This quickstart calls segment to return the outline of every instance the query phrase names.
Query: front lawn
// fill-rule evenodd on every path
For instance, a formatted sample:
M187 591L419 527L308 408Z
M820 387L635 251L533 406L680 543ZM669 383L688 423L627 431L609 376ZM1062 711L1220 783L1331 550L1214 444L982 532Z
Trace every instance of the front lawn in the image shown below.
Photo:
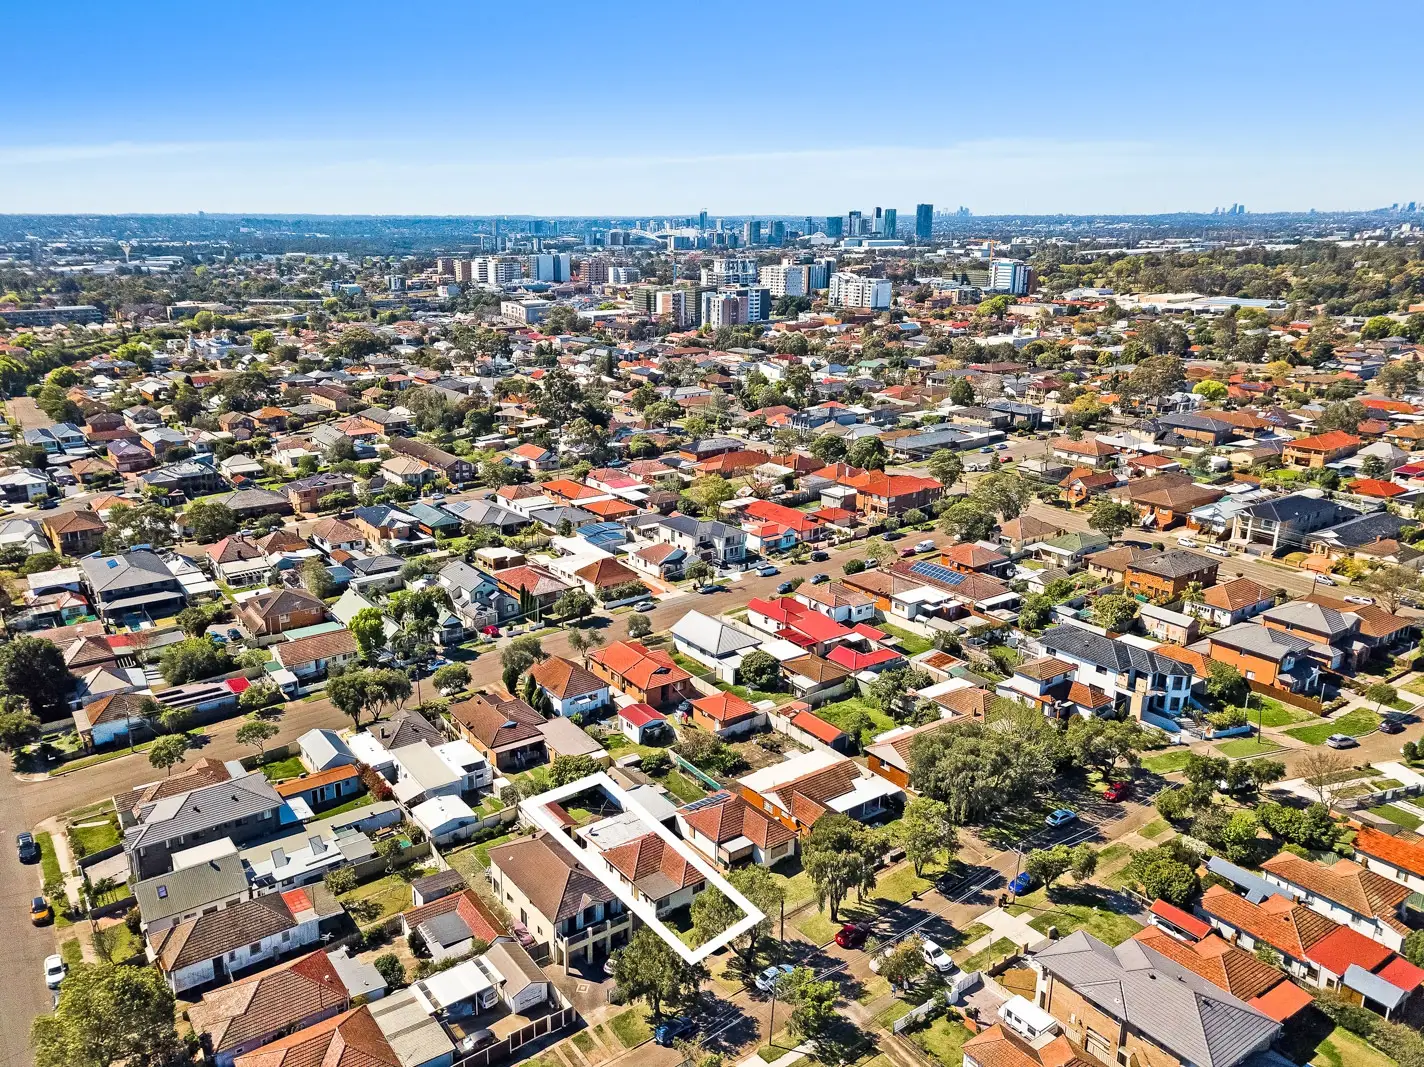
M696 779L678 769L674 768L655 780L666 787L670 793L684 803L689 803L703 798L707 795L707 791Z
M958 1018L946 1015L937 1019L927 1028L913 1033L911 1039L934 1060L945 1067L959 1067L963 1060L962 1046L972 1035Z
M1323 1040L1316 1047L1315 1055L1309 1061L1312 1067L1395 1067L1395 1062L1358 1036L1338 1026Z
M960 962L960 968L966 972L982 971L1017 951L1017 947L1010 938L999 938L983 949Z
M1277 727L1318 720L1317 716L1305 710L1288 706L1268 697L1263 697L1253 693L1247 706L1248 717L1251 722L1267 727Z
M267 763L261 768L264 775L269 781L276 782L299 777L308 772L299 757L293 756L284 759Z
M121 840L118 828L116 815L112 811L108 817L100 820L88 820L82 824L71 824L67 830L72 849L78 857L88 856L119 844Z
M1337 733L1355 737L1370 733L1378 727L1380 719L1374 712L1362 709L1357 709L1335 719L1286 731L1287 735L1305 743L1314 745L1323 744L1328 737Z
M1186 765L1190 753L1187 749L1183 748L1164 753L1160 755L1148 757L1141 760L1141 767L1160 776L1182 770Z
M1412 813L1394 804L1385 804L1367 809L1372 813L1393 823L1411 831L1417 831L1424 821Z
M608 1026L624 1047L630 1049L650 1039L653 1033L642 1008L634 1008L623 1012L609 1021Z
M41 852L41 866L45 885L62 881L63 876L50 833L46 831L34 833L34 839Z
M1279 751L1283 746L1255 737L1241 737L1217 744L1215 748L1218 753L1229 758L1242 758L1259 756Z
M724 683L718 683L718 687L750 703L755 704L768 700L778 706L796 700L795 695L791 693L754 690L742 685L732 685Z
M857 901L852 897L842 903L839 917L833 921L826 910L815 910L804 916L795 923L796 928L811 942L818 945L825 944L833 938L843 922L869 920L892 906L905 903L915 894L927 891L934 884L928 879L916 875L911 864L905 863L879 878L873 891L864 901Z
M1147 824L1138 831L1139 835L1150 840L1154 840L1171 829L1170 824L1163 819L1159 818Z
M1050 927L1056 928L1060 939L1082 928L1108 945L1117 945L1133 936L1143 927L1127 915L1114 910L1111 905L1121 899L1122 907L1136 907L1112 893L1094 889L1055 887L1052 899L1040 888L1007 907L1013 915L1030 915L1029 922L1034 929L1046 934Z

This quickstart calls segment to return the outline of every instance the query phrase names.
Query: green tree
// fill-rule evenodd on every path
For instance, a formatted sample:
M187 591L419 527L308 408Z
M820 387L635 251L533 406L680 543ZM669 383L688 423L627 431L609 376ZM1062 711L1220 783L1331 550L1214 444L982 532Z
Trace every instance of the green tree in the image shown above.
M1235 667L1220 661L1213 660L1208 663L1208 674L1205 686L1205 692L1210 699L1219 705L1238 705L1244 703L1250 691L1246 680Z
M1200 885L1195 869L1196 863L1183 860L1181 852L1168 846L1138 851L1125 868L1125 876L1149 898L1158 898L1182 907L1199 891Z
M764 918L749 931L733 940L732 947L740 961L744 972L750 974L754 968L759 944L771 931L772 919L780 910L784 902L784 890L777 877L764 867L755 864L735 869L727 874L727 881L763 914ZM691 914L694 926L705 941L720 934L744 917L743 910L714 886L710 886L693 899Z
M550 766L550 776L553 786L557 788L597 773L601 767L591 756L584 754L565 754L555 756Z
M41 735L41 720L29 710L28 702L18 696L0 697L0 751L11 753L38 740Z
M721 504L733 497L735 492L734 488L725 478L718 474L706 474L696 478L686 491L686 496L693 501L704 515L715 517Z
M854 891L861 896L873 889L876 881L876 865L884 850L884 841L879 833L841 814L827 814L818 819L803 843L803 867L810 877L819 909L829 906L829 915L832 922L838 921L839 908L849 893Z
M846 461L852 466L866 470L883 470L889 459L889 454L883 442L877 437L862 437L853 443L847 452Z
M232 660L226 649L207 638L188 638L167 647L160 656L159 666L165 680L171 685L178 685L211 677L232 670Z
M148 752L150 764L156 769L164 770L166 775L171 773L173 767L184 761L190 744L187 735L179 733L166 735L154 742Z
M1029 630L1039 630L1051 619L1053 604L1049 597L1027 593L1021 600L1019 611L1019 627Z
M187 1055L175 1027L175 1000L172 991L155 968L83 962L72 967L60 989L58 1004L52 1014L38 1016L31 1025L31 1046L37 1067L152 1067L183 1062Z
M988 475L977 482L971 498L981 504L986 510L1007 520L1017 519L1032 498L1033 492L1028 482L1016 474L1002 472Z
M0 648L0 690L25 698L31 711L43 722L63 717L67 710L67 698L75 682L60 650L53 642L29 636L18 636Z
M698 560L688 566L685 571L685 577L696 585L700 586L708 579L712 577L713 573L711 566L706 561Z
M1402 955L1409 961L1417 966L1424 966L1424 929L1417 929L1411 931L1406 937L1402 946Z
M1129 720L1115 720L1097 717L1085 718L1074 716L1070 721L1065 734L1065 742L1075 762L1086 769L1099 771L1105 778L1112 775L1119 764L1136 765L1141 751L1151 743L1151 737L1139 723Z
M367 607L357 612L350 621L349 628L357 642L363 663L371 665L376 662L380 651L385 645L385 616L379 608Z
M804 1039L813 1038L825 1032L838 1018L835 1005L840 996L838 987L834 981L818 979L809 967L800 966L785 976L778 986L778 994L793 1007L788 1025L793 1034Z
M385 982L389 990L395 990L403 987L406 983L406 971L404 966L397 955L393 953L385 953L373 959L372 964Z
M990 729L984 723L970 722L955 724L917 737L910 747L911 783L917 791L946 803L950 820L958 826L978 822L1033 795L1039 784L1051 778L1052 766L1049 749L1040 741L1003 728Z
M506 691L512 694L516 692L520 677L536 664L547 657L538 638L532 635L525 635L513 639L500 653L502 672L502 678Z
M324 599L332 594L334 582L326 565L319 559L313 558L305 561L300 568L300 580L303 587L314 596L320 599Z
M1116 539L1136 518L1136 510L1132 506L1120 503L1106 496L1101 496L1095 502L1089 520L1089 526L1111 539Z
M274 722L258 718L253 718L244 722L236 731L235 738L238 744L258 749L260 761L265 761L265 744L280 733L280 727Z
M582 619L592 611L595 606L595 602L592 596L581 588L571 588L560 596L553 606L553 611L562 619Z
M925 796L915 796L906 806L901 819L893 824L900 843L911 862L917 877L922 876L925 868L932 861L939 861L942 856L952 856L959 846L954 829L949 820L947 806L941 801Z
M1024 858L1024 869L1034 880L1040 882L1046 890L1050 890L1056 880L1071 870L1073 864L1072 849L1062 844L1043 849L1032 850Z
M1091 612L1095 622L1109 631L1120 632L1136 618L1138 611L1138 605L1134 598L1118 594L1110 594L1097 597L1092 603Z
M779 661L768 653L758 649L744 655L738 671L738 679L750 689L763 692L774 692L781 688L781 671Z
M939 522L939 527L942 532L955 536L961 541L975 541L982 540L990 535L995 525L995 517L983 504L976 500L964 498L957 501L942 513Z
M206 632L213 619L213 614L205 606L194 604L185 608L175 617L175 621L183 632L190 638L201 638Z
M191 504L183 514L184 524L188 526L197 542L204 544L212 543L235 533L239 527L237 516L228 506L220 502L199 500Z
M626 630L628 638L634 640L647 636L653 630L649 616L640 612L632 612L626 622Z
M930 457L927 465L930 475L948 488L958 482L963 473L963 463L961 458L957 453L947 449L938 449Z
M653 1017L660 1017L664 1004L678 1004L695 991L706 973L700 966L689 966L651 928L641 927L632 937L625 948L615 957L614 972L615 982L629 1000L645 1000Z
M922 943L918 937L911 936L904 938L880 958L878 974L895 989L908 989L925 970L927 966L922 948Z
M1072 848L1071 853L1071 872L1075 880L1081 883L1091 878L1096 871L1099 859L1099 853L1085 842Z
M451 663L437 669L432 676L432 681L438 691L446 694L459 692L465 689L470 685L471 677L469 669L462 663Z
M952 403L959 406L973 406L977 401L971 384L966 377L958 376L952 380L950 387L949 398Z
M1377 714L1383 704L1391 704L1399 697L1395 687L1385 683L1379 682L1369 686L1365 693L1365 698L1375 703Z
M1211 379L1207 379L1197 383L1192 389L1193 393L1201 396L1208 401L1218 401L1225 398L1228 394L1228 387L1223 383Z

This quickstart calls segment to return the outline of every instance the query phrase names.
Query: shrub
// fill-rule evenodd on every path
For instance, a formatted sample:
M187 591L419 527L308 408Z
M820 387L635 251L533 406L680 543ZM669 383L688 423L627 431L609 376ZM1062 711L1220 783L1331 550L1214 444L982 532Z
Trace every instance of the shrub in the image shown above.
M323 879L325 888L335 897L349 892L356 887L357 881L355 872L349 868L340 868L327 872Z
M660 776L666 773L672 766L672 758L666 751L658 750L643 754L640 768L646 773L652 776Z
M1237 728L1246 725L1249 721L1247 712L1244 708L1231 706L1205 716L1208 723L1214 730L1225 730Z

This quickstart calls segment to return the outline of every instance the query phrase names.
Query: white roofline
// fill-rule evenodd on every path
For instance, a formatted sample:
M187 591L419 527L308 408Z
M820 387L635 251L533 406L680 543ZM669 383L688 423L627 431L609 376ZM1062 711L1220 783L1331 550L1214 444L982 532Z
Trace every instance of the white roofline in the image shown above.
M656 933L689 964L699 963L753 928L765 918L764 914L702 859L661 824L648 817L643 808L605 773L599 772L522 801L520 805L521 814L546 832L548 840L555 842L625 903L634 914ZM549 812L548 806L593 788L600 788L619 804L624 812L637 812L650 829L742 910L744 917L715 937L696 948L689 947L657 917L656 909L621 881L596 848L581 848L566 835L564 825ZM595 855L600 862L586 862Z

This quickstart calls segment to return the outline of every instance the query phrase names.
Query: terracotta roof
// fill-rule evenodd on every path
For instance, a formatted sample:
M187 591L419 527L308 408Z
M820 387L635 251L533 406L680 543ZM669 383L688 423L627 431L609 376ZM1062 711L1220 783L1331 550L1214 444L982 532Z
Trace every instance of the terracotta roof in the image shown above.
M87 722L89 728L102 723L122 721L141 717L141 708L146 698L144 694L124 692L107 695L83 707L82 713Z
M934 698L936 703L960 715L976 718L981 720L985 719L995 700L994 695L986 690L978 688L964 688L942 694Z
M757 710L750 703L734 694L724 692L712 695L700 697L691 701L692 706L716 722L724 726L757 714Z
M1088 684L1082 683L1075 680L1069 686L1066 699L1082 708L1097 709L1111 706L1113 702L1112 698L1106 692Z
M705 803L693 810L683 812L682 817L690 826L717 844L721 844L743 835L763 849L774 848L794 838L795 832L777 820L751 805L743 797L732 794L721 794L725 798L719 803Z
M347 764L330 768L326 770L279 782L274 784L275 791L284 798L299 795L307 790L359 777L359 770L355 766Z
M604 850L602 855L605 860L637 886L656 898L666 896L671 891L685 888L703 881L703 875L675 848L656 833L647 833L633 840ZM660 879L649 885L649 880L659 874L671 887L662 884Z
M608 684L581 666L561 657L552 656L535 665L528 673L540 685L558 700L569 699L608 688Z
M1357 833L1354 844L1356 854L1380 860L1389 865L1419 877L1424 877L1424 844L1395 837L1369 827L1362 827Z
M1097 439L1075 441L1070 438L1063 437L1054 439L1051 443L1054 450L1098 458L1115 454L1118 450L1117 446L1110 445Z
M287 667L300 664L333 658L344 655L355 655L360 649L353 634L347 628L287 641L272 646L274 655Z
M1034 680L1043 681L1073 673L1076 669L1073 664L1051 657L1044 657L1020 665L1014 669L1015 673Z
M986 567L990 567L1000 563L1008 562L1008 557L970 542L966 542L941 549L941 558L943 562L952 562L975 570Z
M272 893L245 900L216 912L200 915L149 935L149 943L156 962L162 971L169 972L211 959L240 946L295 929L298 924L282 893Z
M42 524L50 532L57 535L67 533L94 531L102 531L106 529L105 523L93 512L85 509L79 509L45 517Z
M440 915L455 913L462 919L473 934L488 943L506 932L503 925L473 890L466 888L461 891L408 910L402 914L408 928L413 930L422 923Z
M1272 599L1272 592L1249 578L1239 577L1206 589L1201 596L1201 601L1209 606L1234 612L1254 605Z
M1408 934L1409 928L1398 917L1399 906L1412 893L1405 885L1371 871L1351 860L1341 860L1327 867L1283 851L1260 865L1263 870L1307 891L1314 895L1334 902L1358 915L1378 918L1401 934Z
M867 471L857 477L848 479L845 483L858 491L874 497L894 498L925 491L937 491L945 488L937 479L907 475L888 475L881 471Z
M574 572L577 577L601 589L630 582L640 582L640 576L625 565L610 557L603 557L581 568Z
M997 1022L965 1041L963 1048L972 1060L981 1067L1103 1067L1101 1061L1071 1044L1066 1036L1060 1034L1038 1047L1030 1044L1002 1024Z
M642 690L669 685L688 680L691 676L674 662L668 653L660 649L653 650L636 641L619 641L589 653L589 660L601 665L611 673Z
M1208 914L1298 960L1306 960L1310 948L1336 930L1339 926L1331 920L1293 902L1284 896L1274 895L1258 906L1218 885L1207 888L1202 898L1202 909Z
M1391 481L1367 478L1354 480L1346 483L1344 487L1346 491L1360 495L1378 498L1391 498L1410 492L1405 487Z
M1212 930L1209 924L1178 907L1160 899L1156 899L1149 909L1151 913L1160 917L1195 938L1199 939L1207 936Z
M387 1040L372 1014L369 1006L365 1005L315 1024L239 1057L234 1061L237 1067L405 1067Z
M1360 445L1362 439L1343 431L1336 430L1295 440L1286 444L1286 449L1329 452Z
M543 735L539 728L545 720L542 716L522 700L477 694L470 698L451 706L449 710L451 717L488 749L495 750L520 743L542 741Z
M333 1008L344 1008L349 1000L348 992L325 950L320 950L245 978L204 995L202 1001L189 1009L189 1019L196 1033L208 1033L213 1052L219 1053L281 1030Z
M817 684L832 682L848 677L850 672L847 668L817 656L809 654L787 660L782 665L786 671L806 678Z
M1261 995L1287 978L1283 972L1213 933L1194 943L1186 943L1178 940L1156 926L1148 926L1134 935L1134 939L1245 1002Z

